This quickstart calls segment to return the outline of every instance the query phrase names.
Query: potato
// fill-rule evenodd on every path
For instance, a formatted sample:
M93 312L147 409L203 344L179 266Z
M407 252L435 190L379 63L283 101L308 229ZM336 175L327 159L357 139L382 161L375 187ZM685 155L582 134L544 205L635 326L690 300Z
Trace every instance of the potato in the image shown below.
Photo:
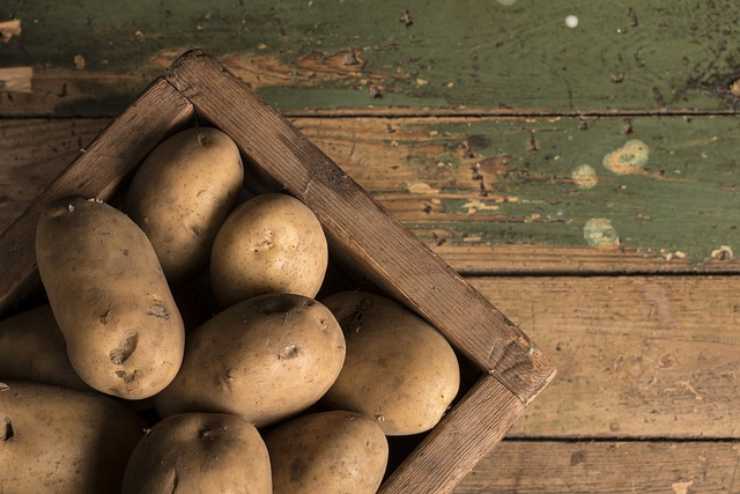
M455 353L445 338L426 322L396 302L380 296L356 291L336 293L323 301L335 315L344 332L347 345L346 362L339 377L326 396L326 401L333 407L361 412L377 420L387 435L407 435L427 431L437 424L458 392L460 379L460 371Z
M332 411L299 417L277 427L265 437L272 466L274 494L374 494L382 482L388 459L388 443L382 430L375 421L363 415L344 411Z
M260 435L255 427L237 416L222 414L193 413L170 417L157 424L135 449L127 466L122 489L123 494L214 493L272 494L271 472L268 452Z
M57 494L108 493L118 492L128 458L142 434L142 426L135 414L127 408L111 399L98 394L67 389L62 387L7 380L0 388L0 492L11 494L53 493Z
M136 173L126 196L126 211L148 236L158 256L165 274L170 281L183 279L206 264L212 243L218 229L235 203L243 182L244 172L237 146L226 134L214 128L200 127L181 131L158 145L144 161Z
M101 202L77 198L54 204L42 213L36 234L36 253L39 271L55 317L64 336L70 362L83 381L98 391L129 399L142 399L156 394L170 383L180 367L184 348L184 332L182 320L153 249L146 236L126 215Z
M72 367L68 359L64 339L48 305L44 305L9 318L0 322L0 379L23 380L57 385L80 390L91 390L88 386L81 380Z
M267 293L290 293L313 297L318 293L326 272L328 260L327 242L320 224L311 210L295 198L282 194L262 194L244 203L230 215L216 236L211 254L211 280L216 300L224 307L254 296Z
M345 344L341 329L330 311L320 303L300 295L273 294L257 297L237 304L222 312L188 335L187 350L182 368L172 384L154 399L162 415L197 411L230 413L239 415L258 426L266 425L301 411L318 401L334 382L342 367L345 355Z

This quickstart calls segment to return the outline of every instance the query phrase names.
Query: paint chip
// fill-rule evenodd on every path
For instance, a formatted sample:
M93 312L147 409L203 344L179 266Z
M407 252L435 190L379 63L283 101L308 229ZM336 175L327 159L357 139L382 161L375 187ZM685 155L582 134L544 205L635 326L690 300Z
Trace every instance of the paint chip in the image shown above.
M584 226L583 231L584 238L589 246L606 250L619 248L620 240L616 230L612 225L609 219L605 218L593 218L588 220Z
M734 258L734 254L733 250L730 246L726 245L722 245L717 249L716 249L711 252L711 258L713 259L722 261L731 260Z
M73 61L76 69L79 70L84 70L86 66L86 60L84 56L80 54L76 54L78 55L75 55Z
M675 494L689 494L689 490L695 481L691 480L689 481L676 482L672 484L672 489Z
M18 67L10 67L0 68L0 91L23 93L31 93L32 87L33 68L30 66L20 66Z
M0 41L4 43L8 43L14 36L20 36L22 31L21 20L19 19L14 19L6 21L0 22Z
M579 23L579 20L577 16L573 15L568 15L565 19L565 25L569 28L573 29L577 27Z
M648 162L649 158L649 146L642 141L637 139L633 139L627 141L623 146L611 152L604 156L602 163L604 167L616 174L621 175L644 174L644 169Z
M598 177L595 170L590 166L585 164L579 166L572 171L571 176L577 187L584 189L588 189L592 188L598 184Z
M483 202L478 199L472 199L463 205L463 208L467 210L467 215L472 215L480 211L484 211L488 210L491 211L498 210L499 206L495 204L487 204Z
M408 192L418 194L432 194L440 192L439 189L432 188L430 185L422 182L419 182L407 185Z

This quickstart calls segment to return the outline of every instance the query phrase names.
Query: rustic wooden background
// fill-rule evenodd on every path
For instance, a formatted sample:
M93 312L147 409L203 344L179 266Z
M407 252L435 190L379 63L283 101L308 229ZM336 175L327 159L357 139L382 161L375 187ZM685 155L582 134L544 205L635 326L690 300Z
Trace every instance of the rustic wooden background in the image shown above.
M7 0L0 4L0 230L6 227L30 201L147 83L188 47L201 47L213 54L283 112L393 214L471 281L552 355L561 372L555 383L528 409L527 416L459 488L458 493L737 493L740 487L736 472L740 455L740 298L740 118L740 4L735 0L402 0L221 0L99 1ZM566 17L576 16L578 26L568 27Z

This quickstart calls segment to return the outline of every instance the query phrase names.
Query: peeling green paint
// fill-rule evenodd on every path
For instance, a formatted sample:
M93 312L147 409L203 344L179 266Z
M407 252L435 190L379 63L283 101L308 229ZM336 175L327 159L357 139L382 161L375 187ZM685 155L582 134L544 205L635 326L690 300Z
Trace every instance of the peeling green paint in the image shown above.
M428 155L424 144L418 144L418 153L412 153L414 167L427 167L420 172L431 186L461 198L442 198L442 212L461 215L459 221L409 222L423 236L425 230L443 229L450 233L449 242L456 243L472 237L493 245L504 243L579 246L595 245L596 230L604 230L600 240L619 239L619 248L637 250L656 256L686 258L696 263L719 256L726 258L740 247L740 163L737 158L740 147L740 117L659 118L644 117L632 119L630 140L625 138L623 119L601 118L584 121L575 118L547 119L488 119L471 123L427 125L415 124L404 127L407 132L427 133L431 130L446 138L445 148L462 149L468 136L485 136L486 145L478 148L473 158L456 157L454 169L435 167L436 157ZM642 163L643 174L615 174L603 170L595 187L581 188L572 178L574 163L599 162L604 155L638 140L650 144L650 159ZM509 155L505 171L492 179L483 174L486 190L483 195L470 185L461 188L460 171L487 157ZM498 197L517 197L517 202L496 202L497 210L468 212L471 193L483 201ZM605 223L587 224L595 218L606 218L614 232L608 232ZM537 150L531 150L529 140L534 131ZM723 244L731 250L717 251ZM584 228L593 234L584 234Z
M207 2L191 0L129 0L123 9L117 2L40 0L8 1L0 4L0 19L21 19L23 33L0 45L0 66L32 65L38 70L32 98L0 98L0 111L7 113L108 114L118 111L162 69L173 53L195 46L228 60L238 69L239 62L261 56L272 63L253 68L253 80L266 76L258 91L270 102L285 110L386 107L460 109L464 107L518 111L571 112L625 110L640 111L665 109L732 110L738 99L734 86L740 67L740 4L733 0L615 1L610 2L531 0L496 2L488 0L386 0L378 3L365 0L214 0ZM360 58L337 62L327 59L344 50L355 50ZM399 15L408 9L414 20L409 26L399 22ZM563 20L573 14L580 20L576 29L569 29ZM318 54L315 64L301 65L304 56ZM75 56L85 58L84 70L76 70Z

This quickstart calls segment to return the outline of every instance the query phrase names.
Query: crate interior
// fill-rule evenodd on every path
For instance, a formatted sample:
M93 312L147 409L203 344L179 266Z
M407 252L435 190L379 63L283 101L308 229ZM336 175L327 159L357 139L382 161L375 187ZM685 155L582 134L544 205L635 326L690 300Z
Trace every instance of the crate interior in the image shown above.
M206 266L198 275L171 286L173 293L186 325L186 330L192 330L218 312L209 287L208 270ZM329 249L330 259L326 277L319 293L316 298L320 300L330 294L344 290L362 290L385 295L394 298L375 285L349 262L339 256L329 240ZM241 155L245 168L245 184L239 202L244 201L258 194L268 192L285 192L280 185L268 177L260 173L248 157ZM390 449L389 461L386 476L399 466L424 437L424 433L410 436L388 437ZM453 407L467 391L482 375L481 370L459 351L455 349L460 365L461 375L460 389L452 405ZM33 294L20 302L14 310L5 317L41 304L47 300L40 286ZM123 194L133 173L121 183L114 195L108 202L115 207L121 208ZM153 424L158 418L154 410L142 406L140 413ZM198 117L189 124L192 126L208 126L209 124ZM323 406L319 403L307 411L321 411ZM183 129L173 129L173 133Z

